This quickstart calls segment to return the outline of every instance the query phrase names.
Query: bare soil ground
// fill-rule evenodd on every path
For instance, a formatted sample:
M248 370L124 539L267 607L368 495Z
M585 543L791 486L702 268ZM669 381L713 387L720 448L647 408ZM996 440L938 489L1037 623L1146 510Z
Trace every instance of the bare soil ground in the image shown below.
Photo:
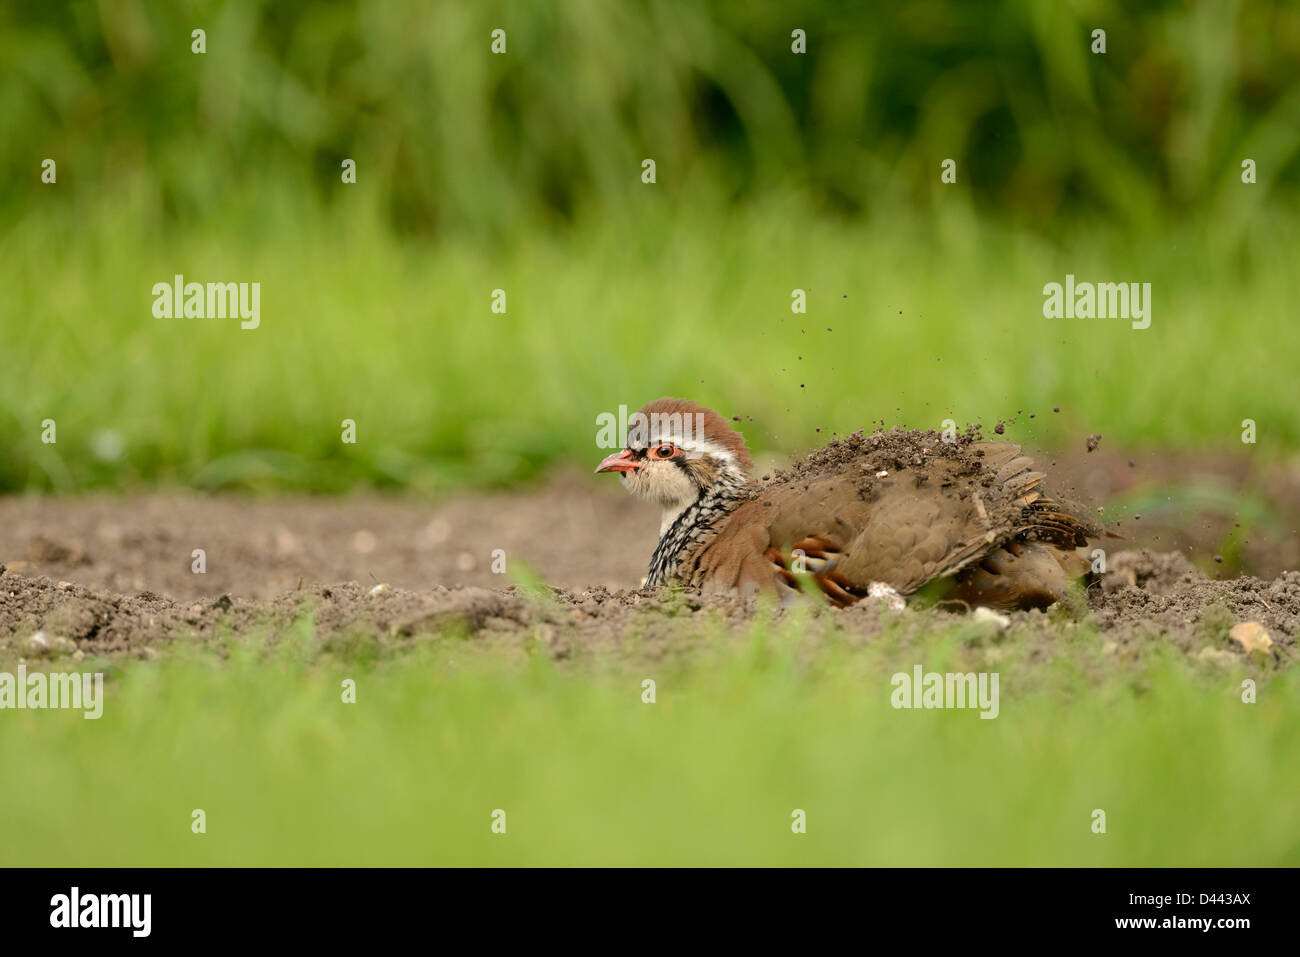
M654 510L611 484L575 471L523 492L461 496L437 502L383 496L256 498L188 492L0 499L0 650L5 658L51 654L150 654L157 643L188 635L207 637L284 626L309 611L324 638L366 634L396 644L449 624L477 633L536 636L561 657L584 647L631 639L644 649L670 650L686 615L738 623L751 615L753 603L652 595L638 591L658 528ZM1289 664L1300 628L1300 469L1281 465L1257 469L1250 460L1171 456L1133 460L1122 452L1079 452L1058 457L1033 452L1057 488L1089 503L1128 495L1161 505L1143 514L1111 508L1103 517L1128 538L1115 546L1106 578L1074 615L1101 628L1116 645L1169 640L1193 654L1227 656L1234 647L1225 634L1234 623L1256 621L1273 637L1272 659ZM882 627L882 608L865 605L820 616L868 637ZM512 586L510 573L524 565L556 591L542 602ZM1045 642L1060 635L1050 617L1037 612L1016 616L1020 624L1040 628ZM939 610L914 614L916 629L933 627L956 613ZM195 548L205 550L206 573L192 571ZM493 572L496 549L503 553L508 574ZM1243 530L1237 502L1253 503Z

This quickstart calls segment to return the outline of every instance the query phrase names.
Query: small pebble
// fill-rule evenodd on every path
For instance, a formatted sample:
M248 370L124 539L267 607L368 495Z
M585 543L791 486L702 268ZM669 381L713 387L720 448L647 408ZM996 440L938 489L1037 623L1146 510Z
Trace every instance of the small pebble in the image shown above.
M1250 621L1236 624L1229 633L1231 639L1237 641L1247 653L1258 651L1267 651L1273 647L1273 641L1267 630L1257 622Z
M997 612L987 607L980 606L973 612L973 620L995 624L1001 630L1006 630L1011 624L1011 619L1007 616Z
M882 582L874 582L869 585L868 592L870 598L882 600L894 613L900 613L906 609L906 601L894 588Z

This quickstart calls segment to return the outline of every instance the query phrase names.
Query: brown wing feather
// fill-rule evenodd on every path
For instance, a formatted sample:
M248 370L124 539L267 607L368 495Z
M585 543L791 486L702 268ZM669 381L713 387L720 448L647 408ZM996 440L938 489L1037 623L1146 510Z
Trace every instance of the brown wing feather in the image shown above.
M990 596L984 603L1008 604L1019 589L1036 604L1046 595L1060 593L1078 568L1065 554L1103 532L1081 509L1054 500L1041 489L1044 473L1032 470L1033 461L1013 443L977 443L970 450L982 452L979 468L971 469L968 460L936 456L916 466L884 475L841 473L811 482L799 481L766 489L738 510L681 570L686 580L705 587L744 592L771 587L796 588L795 550L801 551L805 568L834 604L848 604L864 595L871 584L882 581L905 595L938 578L958 577L992 555L998 560L966 576L975 591Z

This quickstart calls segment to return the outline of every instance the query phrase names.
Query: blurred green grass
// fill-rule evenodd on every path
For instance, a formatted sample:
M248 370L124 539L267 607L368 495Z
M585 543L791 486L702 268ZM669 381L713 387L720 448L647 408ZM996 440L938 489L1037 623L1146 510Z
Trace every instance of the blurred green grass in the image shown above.
M1290 730L1299 716L1295 671L1260 677L1258 704L1240 703L1240 674L1204 669L1154 648L1139 670L1102 655L1091 632L1060 635L1071 647L1046 664L1013 634L997 647L1002 658L972 665L964 626L928 636L923 649L885 638L866 647L808 646L797 624L760 625L738 639L716 634L693 655L662 661L601 658L565 668L528 649L443 638L401 657L319 655L309 628L268 654L255 642L234 642L229 656L176 650L154 663L129 662L110 678L102 719L61 712L10 712L0 724L0 762L22 770L22 785L0 789L0 814L15 826L0 850L0 865L800 865L974 865L1293 866L1300 861L1300 828L1285 799L1300 783ZM1000 717L982 721L974 711L894 711L888 675L911 666L921 652L927 671L993 666L1001 673ZM357 680L356 704L340 703L341 681ZM656 679L657 703L642 704L642 679ZM807 812L807 834L790 833L795 808ZM189 830L195 807L206 812L207 834ZM491 813L506 810L506 835L491 833ZM1092 812L1106 811L1107 834L1092 834Z
M0 8L0 104L10 134L0 146L0 174L18 189L0 195L0 208L34 211L39 203L28 189L44 156L61 160L60 196L71 206L136 189L152 198L160 214L189 229L222 216L231 199L266 182L325 203L337 202L340 160L355 157L359 180L376 188L386 224L404 235L509 239L525 227L563 228L584 217L614 217L638 191L641 159L657 158L660 194L685 209L700 195L741 204L794 184L807 189L814 211L876 217L901 204L923 217L953 198L936 183L940 160L951 156L981 215L1045 232L1100 218L1126 231L1159 232L1170 218L1202 210L1231 238L1243 221L1295 214L1300 165L1300 10L1287 0L1207 4L1125 4L1115 0L930 0L865 8L832 0L799 5L683 0L459 3L454 0L186 0L68 1ZM1257 189L1240 190L1240 162L1249 155L1259 164ZM505 55L490 53L491 33L500 28L509 38ZM1092 30L1107 29L1107 53L1092 54ZM191 31L206 29L207 53L191 53ZM807 53L791 52L793 29L806 32Z
M361 484L429 490L514 483L556 464L593 460L596 414L679 393L740 415L756 448L790 453L876 421L922 426L1000 418L1023 408L1014 437L1059 446L1098 430L1121 444L1201 445L1278 457L1300 444L1300 410L1289 398L1297 340L1300 138L1300 15L1291 4L915 3L863 12L833 2L784 7L681 2L466 4L348 0L335 4L72 2L0 10L0 108L8 128L0 149L0 316L0 490L60 490L164 484L333 491ZM1153 327L1133 332L1121 321L1043 319L1041 289L1070 273L1082 280L1152 282ZM150 288L179 272L196 281L261 282L263 326L152 317ZM1108 53L1087 52L1095 23L1108 28ZM491 55L488 35L500 26L509 36L507 56ZM806 318L789 312L792 289L810 292ZM957 159L958 184L939 184L939 163ZM58 159L57 185L38 181L43 158ZM1243 418L1258 422L1258 446L1239 443ZM357 159L357 184L340 183L341 158ZM807 31L808 54L790 53L791 28ZM208 53L190 53L190 31L207 29ZM644 156L658 160L658 182L640 183ZM1240 182L1244 156L1258 162L1258 183ZM342 419L357 421L357 445L340 442ZM506 290L507 315L491 313L489 294ZM43 420L57 422L58 443L40 442Z
M256 202L206 231L157 235L126 206L79 222L30 218L0 241L0 345L7 362L0 397L0 489L130 487L148 482L335 490L359 483L430 490L516 482L558 462L594 462L597 414L675 393L754 419L743 427L756 448L792 452L875 422L937 428L943 419L991 422L1024 409L1012 436L1051 445L1074 444L1097 430L1119 445L1202 445L1275 455L1300 444L1300 408L1282 384L1293 378L1297 274L1290 234L1252 248L1250 266L1219 257L1209 236L1189 230L1154 245L1086 232L1058 245L985 221L957 203L934 222L866 226L806 217L797 202L727 211L701 204L692 214L664 208L648 197L631 214L559 236L529 233L507 248L398 241L362 209L351 215L302 211L268 218ZM1151 281L1154 319L1146 331L1118 320L1044 319L1042 287L1070 272L1081 279ZM179 270L190 280L261 281L261 327L242 331L237 320L155 319L150 289ZM791 314L791 290L808 290L808 315ZM1258 422L1258 446L1239 442L1244 418ZM491 312L492 289L506 291L506 315ZM40 442L45 419L57 421L57 444ZM341 442L343 419L357 422L356 445ZM120 438L120 460L100 432Z

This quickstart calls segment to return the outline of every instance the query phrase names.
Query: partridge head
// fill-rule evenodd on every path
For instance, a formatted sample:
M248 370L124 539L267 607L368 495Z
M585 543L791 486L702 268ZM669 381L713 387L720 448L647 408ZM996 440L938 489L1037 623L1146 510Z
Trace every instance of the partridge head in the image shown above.
M1045 606L1067 595L1072 581L1090 571L1084 549L1089 539L1105 533L1081 507L1053 498L1042 487L1043 473L1012 443L980 441L971 434L949 443L933 432L858 433L814 452L768 482L755 480L745 440L716 412L685 400L664 398L648 404L629 420L627 447L603 459L596 472L617 472L628 491L660 505L660 537L650 561L647 586L676 581L704 591L748 594L761 589L792 595L805 572L835 605L848 605L883 588L906 596L938 580L947 582L950 598L1004 609Z
M628 447L603 459L595 472L617 472L628 491L661 506L660 539L651 560L647 585L666 582L683 558L715 530L750 496L754 484L749 474L753 464L743 438L714 411L684 400L665 398L648 404L629 420Z

